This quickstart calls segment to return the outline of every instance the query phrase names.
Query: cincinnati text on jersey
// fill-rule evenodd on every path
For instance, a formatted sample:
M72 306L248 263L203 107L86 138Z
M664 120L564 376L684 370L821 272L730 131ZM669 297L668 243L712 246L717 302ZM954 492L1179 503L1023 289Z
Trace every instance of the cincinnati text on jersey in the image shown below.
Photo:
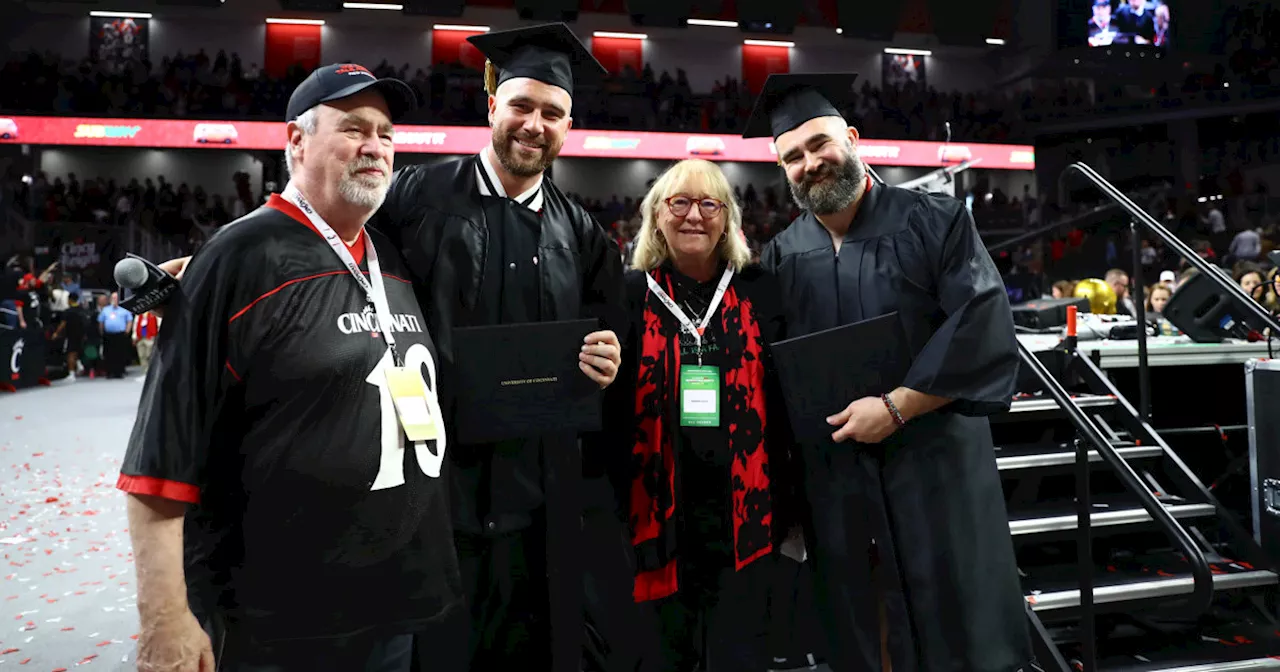
M339 330L344 334L367 333L380 331L375 311L370 306L360 313L346 313L339 316L337 322ZM423 329L418 318L414 315L404 314L392 314L389 328L391 332L416 332L421 333Z

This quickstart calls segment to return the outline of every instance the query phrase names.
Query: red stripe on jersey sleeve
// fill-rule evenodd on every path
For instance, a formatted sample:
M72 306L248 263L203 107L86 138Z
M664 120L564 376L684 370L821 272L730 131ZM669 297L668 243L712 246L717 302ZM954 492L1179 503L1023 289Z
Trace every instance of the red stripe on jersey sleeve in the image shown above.
M166 499L193 504L198 504L200 500L200 492L198 487L190 484L145 476L135 476L120 474L117 483L117 488L132 494L154 496Z
M383 273L383 278L390 278L401 282L407 284L412 284L410 281L391 274Z
M226 368L236 380L238 382L243 382L241 377L231 365L229 359L225 361L225 366Z

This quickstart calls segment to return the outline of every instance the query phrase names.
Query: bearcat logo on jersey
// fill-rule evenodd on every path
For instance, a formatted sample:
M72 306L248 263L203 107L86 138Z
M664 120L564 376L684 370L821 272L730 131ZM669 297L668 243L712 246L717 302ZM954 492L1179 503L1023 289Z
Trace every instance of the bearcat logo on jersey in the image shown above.
M376 314L372 306L367 306L361 313L346 313L339 316L337 322L338 328L343 334L370 333L377 335L380 331ZM406 314L392 314L391 319L391 324L389 328L392 332L416 332L421 333L423 330L417 316Z

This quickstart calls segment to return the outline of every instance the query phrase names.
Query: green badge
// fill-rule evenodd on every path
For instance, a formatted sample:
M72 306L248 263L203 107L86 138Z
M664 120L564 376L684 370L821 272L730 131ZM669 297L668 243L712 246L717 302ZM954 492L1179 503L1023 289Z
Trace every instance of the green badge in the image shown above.
M680 368L680 424L685 427L716 427L720 426L719 401L720 374L716 366L697 366L685 365Z

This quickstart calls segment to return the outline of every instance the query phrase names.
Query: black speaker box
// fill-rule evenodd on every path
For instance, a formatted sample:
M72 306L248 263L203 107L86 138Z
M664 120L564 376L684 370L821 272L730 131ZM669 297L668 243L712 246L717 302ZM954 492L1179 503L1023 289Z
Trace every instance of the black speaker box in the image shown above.
M1040 299L1026 302L1012 307L1013 318L1015 325L1030 329L1045 329L1064 326L1066 323L1068 307L1073 305L1077 307L1078 313L1090 313L1090 305L1087 298L1077 297L1060 299Z
M901 3L893 2L863 2L859 0L837 0L838 23L843 37L879 41L892 41L895 35L904 11Z
M798 19L802 2L779 2L775 0L738 0L737 5L739 28L742 32L755 33L793 34Z
M634 24L638 26L676 28L683 28L692 12L692 0L626 0L626 6Z
M1162 316L1175 327L1196 342L1216 343L1228 338L1246 338L1250 330L1242 318L1247 314L1235 298L1214 282L1212 278L1202 273L1197 273L1185 281L1173 294L1162 312ZM1223 275L1229 283L1233 280Z
M515 6L519 17L524 20L531 20L553 22L572 22L577 20L579 9L579 0L515 0Z
M401 0L404 7L403 12L407 15L411 15L456 18L462 15L466 4L465 0Z

